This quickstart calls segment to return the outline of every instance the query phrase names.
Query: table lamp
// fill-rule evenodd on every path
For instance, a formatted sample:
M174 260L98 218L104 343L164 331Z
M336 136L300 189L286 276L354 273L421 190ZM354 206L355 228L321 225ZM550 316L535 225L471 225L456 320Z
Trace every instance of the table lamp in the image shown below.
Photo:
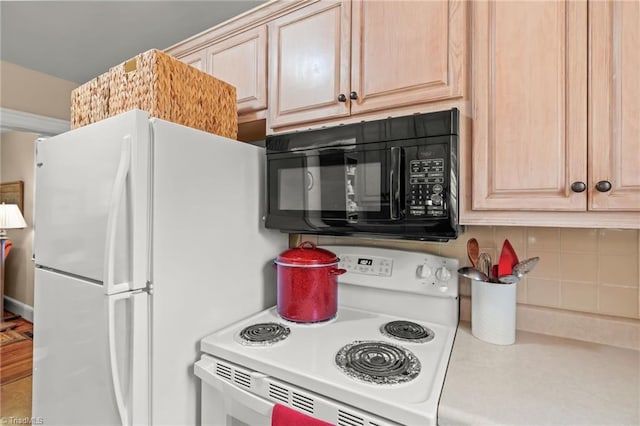
M4 287L5 265L5 260L8 255L12 245L11 240L6 237L6 229L12 229L25 228L27 225L17 205L15 204L8 204L2 203L0 206L0 277L1 284L0 305L0 312L2 315L2 319L0 327L0 331L5 330L14 326L14 324L4 321Z

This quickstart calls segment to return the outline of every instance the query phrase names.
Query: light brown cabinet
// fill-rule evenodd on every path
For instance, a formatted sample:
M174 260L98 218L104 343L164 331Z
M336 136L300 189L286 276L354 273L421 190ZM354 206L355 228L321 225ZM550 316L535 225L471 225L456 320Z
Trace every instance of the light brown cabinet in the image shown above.
M178 59L183 62L196 68L201 71L206 71L206 53L203 49L202 51L197 51L190 54L179 57Z
M216 41L208 41L206 35L187 42L187 46L194 44L200 47L185 52L170 50L168 51L182 61L235 86L237 91L237 105L240 123L265 118L267 105L267 90L266 86L267 74L267 33L266 24L238 32L231 36L223 37Z
M479 1L472 3L472 82L473 90L471 163L472 173L472 210L495 211L640 211L640 174L637 167L640 154L640 84L635 76L640 66L640 2L558 1L523 2ZM557 223L551 217L544 222Z
M269 126L274 129L368 112L430 102L462 96L466 7L463 1L414 2L404 1L394 2L346 0L318 2L269 23Z
M269 125L273 128L324 118L341 117L349 114L348 103L338 101L338 94L348 92L348 66L350 47L349 22L350 18L350 6L349 2L333 1L322 1L281 17L269 24Z
M214 76L235 86L237 91L238 111L240 117L266 109L267 105L267 93L266 89L267 67L266 57L267 43L267 33L266 26L261 26L246 31L217 43L206 49L207 72Z
M638 74L640 67L640 0L626 1L590 1L589 6L589 80L588 175L588 210L629 210L640 211L640 81ZM606 181L611 184L610 190L604 192L592 190L600 183L606 185Z

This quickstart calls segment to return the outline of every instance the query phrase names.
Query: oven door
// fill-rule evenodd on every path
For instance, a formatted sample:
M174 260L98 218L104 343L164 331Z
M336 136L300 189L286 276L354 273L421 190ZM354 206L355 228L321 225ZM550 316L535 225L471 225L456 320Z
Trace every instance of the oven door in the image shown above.
M345 226L355 226L359 223L391 222L400 218L401 204L401 148L385 148L384 143L377 146L351 146L268 155L268 198L267 227L296 231L308 231Z
M316 394L301 388L266 375L208 355L204 353L194 366L194 374L201 379L201 418L200 424L214 426L260 426L310 424L318 424L400 426L399 424L325 397Z
M231 369L217 370L213 359L205 355L195 365L195 374L202 380L201 395L201 418L200 424L210 426L271 426L272 411L275 403L260 397L242 389L227 381L234 378ZM251 380L250 376L247 380Z

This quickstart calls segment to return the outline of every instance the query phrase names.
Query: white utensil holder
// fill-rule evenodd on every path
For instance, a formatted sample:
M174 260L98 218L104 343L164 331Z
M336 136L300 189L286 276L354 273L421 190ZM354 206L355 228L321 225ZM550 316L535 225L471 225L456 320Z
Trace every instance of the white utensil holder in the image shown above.
M472 324L472 334L477 338L486 342L499 345L509 345L515 343L516 331L516 297L517 283L511 284L494 283L472 280L471 320Z

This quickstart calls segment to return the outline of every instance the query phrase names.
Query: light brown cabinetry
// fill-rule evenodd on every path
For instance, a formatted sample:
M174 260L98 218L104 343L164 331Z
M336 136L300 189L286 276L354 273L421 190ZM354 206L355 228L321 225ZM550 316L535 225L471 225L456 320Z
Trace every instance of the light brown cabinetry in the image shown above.
M640 81L638 77L640 70L640 0L625 1L590 1L589 6L589 119L588 138L589 142L588 187L593 189L600 183L606 186L606 182L611 183L611 189L605 192L592 190L588 192L590 210L631 210L640 211Z
M634 76L640 64L639 34L640 28L639 2L559 1L522 2L512 1L472 1L472 141L470 158L472 162L472 209L485 211L490 218L492 211L539 211L640 210L640 177L637 166L640 148L640 85ZM539 216L539 222L549 224L572 223L566 216L557 221ZM510 219L514 223L529 223L532 216L513 214ZM604 189L604 181L610 182L612 188L604 193L595 188ZM577 216L582 225L589 221Z
M240 122L264 118L264 111L267 106L267 97L266 86L267 70L266 66L267 34L266 26L262 25L242 32L187 54L177 55L178 59L212 75L236 87L237 95L237 105Z
M350 6L349 2L333 1L321 1L277 19L269 24L269 125L273 128L318 119L344 116L349 114L348 103L338 101L338 94L348 93L349 84L348 65L350 49L350 36L349 32Z
M181 61L196 68L201 71L206 71L206 52L203 50L199 51L193 52L191 54L185 55L178 58Z
M266 26L261 26L241 33L235 36L214 44L206 50L207 72L214 76L235 86L237 90L238 112L241 117L249 113L267 109L267 95L266 86L267 70L266 66L267 34Z
M462 91L465 20L464 3L457 0L430 2L344 0L346 1L320 1L269 23L269 126L273 129L352 115L462 96Z

